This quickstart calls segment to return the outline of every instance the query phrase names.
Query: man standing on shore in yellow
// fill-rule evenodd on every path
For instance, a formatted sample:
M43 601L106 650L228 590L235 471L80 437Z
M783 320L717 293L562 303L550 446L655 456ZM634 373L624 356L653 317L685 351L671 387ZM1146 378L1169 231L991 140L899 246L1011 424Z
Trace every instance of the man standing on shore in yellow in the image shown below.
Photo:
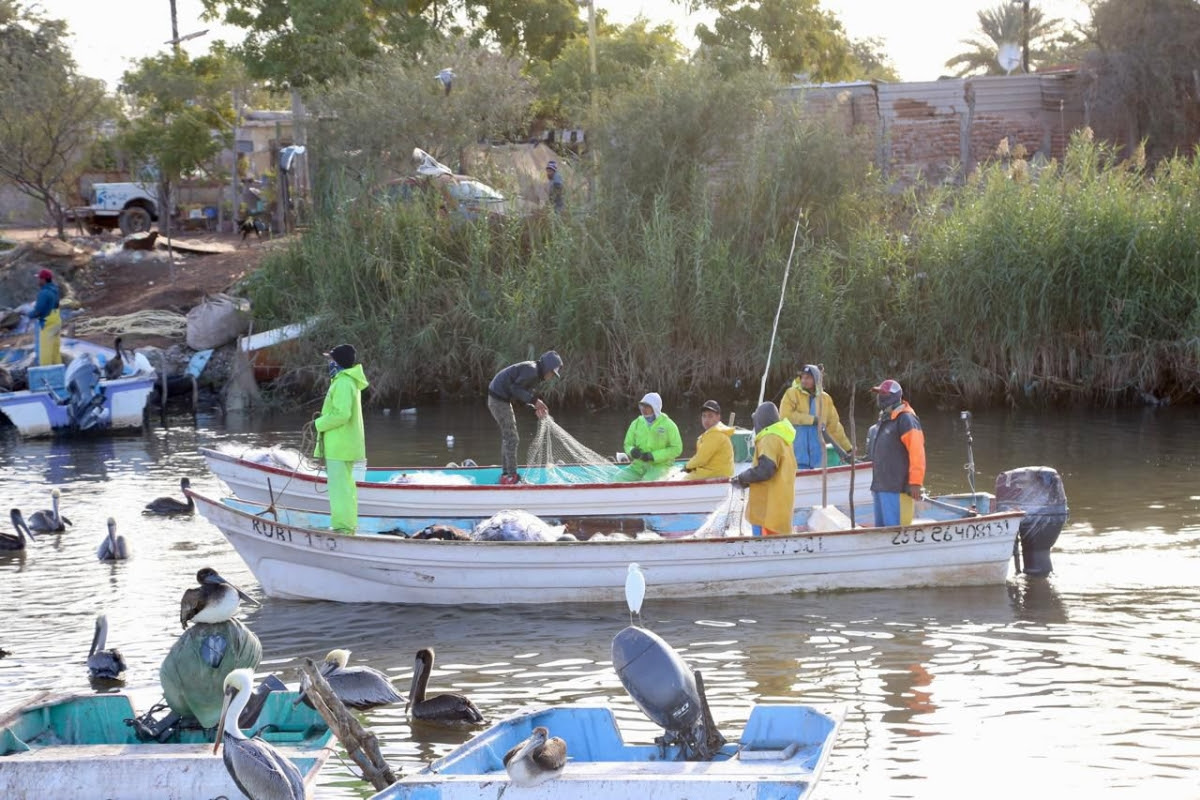
M778 409L772 401L761 403L752 416L755 434L755 453L753 466L733 477L731 481L742 486L749 486L750 490L745 512L746 520L751 523L755 536L788 534L792 532L794 515L796 463L792 445L795 438L795 429L788 420L780 418Z
M624 441L624 449L631 462L623 472L623 480L661 480L682 452L682 441L676 424L662 410L662 399L657 392L649 392L639 402L640 415L632 421L628 428Z
M818 366L809 364L803 367L800 374L784 394L780 409L782 417L792 423L796 430L794 452L798 469L814 469L822 467L822 456L825 444L821 431L822 425L829 439L846 454L850 453L853 447L844 430L832 398L823 390L821 370Z
M317 437L315 457L324 458L330 507L330 528L345 533L355 533L358 524L356 483L354 477L355 463L366 459L364 428L361 407L361 393L368 385L361 365L357 361L355 348L349 344L340 344L324 355L328 358L331 381L320 415L314 421Z
M38 366L58 365L62 363L60 349L60 337L62 322L60 310L60 290L53 280L53 273L48 269L42 269L35 274L39 282L39 290L34 307L29 314L37 323L36 353Z
M686 464L683 469L689 479L694 480L714 478L730 478L733 473L734 455L732 440L733 429L720 421L721 409L716 400L708 400L702 405L701 421L704 431L698 438L696 454Z

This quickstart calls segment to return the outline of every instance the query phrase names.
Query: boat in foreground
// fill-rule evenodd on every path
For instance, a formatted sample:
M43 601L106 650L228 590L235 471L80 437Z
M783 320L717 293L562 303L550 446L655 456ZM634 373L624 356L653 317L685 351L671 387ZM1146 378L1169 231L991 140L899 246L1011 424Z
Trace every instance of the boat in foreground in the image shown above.
M177 731L164 743L140 740L129 721L137 719L130 697L126 693L52 695L44 692L0 716L0 796L9 800L42 800L46 798L105 798L109 800L191 800L224 796L234 798L243 796L230 776L220 755L213 755L213 733L191 728ZM319 714L303 704L293 706L297 693L288 691L269 694L253 729L299 767L309 787L331 752L328 744L332 734Z
M361 516L357 535L330 531L328 514L261 505L236 498L212 499L189 489L200 514L224 533L269 596L278 598L444 605L619 601L628 565L634 561L653 575L652 594L657 597L756 595L805 591L1003 584L1023 513L1019 510L990 513L991 494L957 495L916 503L918 519L911 526L815 531L798 528L794 534L768 537L666 538L656 535L605 537L603 541L463 541L411 538L396 529L396 519ZM967 507L973 505L985 513L970 516Z
M829 714L805 705L756 704L738 741L725 744L711 761L686 761L679 758L678 747L656 744L636 745L625 742L611 710L599 707L563 706L521 713L499 723L418 772L404 778L374 796L371 800L498 800L503 795L530 800L573 798L580 800L736 800L747 798L798 800L809 797L828 758L842 720L840 708ZM531 735L539 725L566 743L567 762L559 775L537 786L514 788L502 762L504 754Z
M521 509L553 523L581 520L603 520L624 529L666 532L697 530L706 516L728 499L730 488L727 479L685 480L681 472L672 480L620 483L621 464L521 468L523 484L499 485L501 467L371 468L357 485L358 511L363 516L394 518L392 526L419 529L433 522L468 527L505 509ZM291 464L265 463L219 450L200 448L210 470L228 486L233 495L244 500L315 512L329 512L325 472L300 463L299 453L283 451ZM795 484L797 509L822 504L823 490L829 504L843 505L848 502L852 471L856 488L866 498L872 479L871 463L832 466L823 480L821 469L798 471Z
M23 437L31 438L63 433L96 432L140 428L143 424L146 402L155 385L156 373L144 356L138 355L125 365L121 377L110 380L104 378L103 365L116 354L114 350L80 340L63 339L62 351L71 364L29 367L28 374L28 389L12 392L0 392L0 415L6 416ZM21 354L20 349L5 349L6 358Z

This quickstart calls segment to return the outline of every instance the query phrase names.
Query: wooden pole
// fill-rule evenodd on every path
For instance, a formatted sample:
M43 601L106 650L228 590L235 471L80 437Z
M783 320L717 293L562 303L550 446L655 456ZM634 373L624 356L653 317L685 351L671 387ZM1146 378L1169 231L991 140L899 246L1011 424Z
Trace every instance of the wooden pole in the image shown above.
M347 709L333 691L311 658L305 658L302 670L310 682L306 695L346 750L349 756L362 771L364 777L378 791L382 791L398 780L398 776L384 761L375 735L367 731Z
M848 499L850 520L852 529L857 527L854 503L855 478L857 459L856 455L857 446L855 416L855 396L858 383L853 381L848 410L849 418L849 433L851 442L850 461L851 468Z

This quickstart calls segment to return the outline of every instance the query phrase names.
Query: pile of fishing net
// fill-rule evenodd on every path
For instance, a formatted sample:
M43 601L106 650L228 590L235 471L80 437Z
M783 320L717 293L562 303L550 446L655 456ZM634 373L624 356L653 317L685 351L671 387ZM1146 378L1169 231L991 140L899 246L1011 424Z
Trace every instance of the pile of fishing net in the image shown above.
M217 446L218 452L258 464L296 472L306 471L315 472L316 468L305 465L306 458L298 450L280 446L276 446L264 448L246 447L228 443L224 443Z
M416 473L401 473L388 477L387 484L419 485L465 486L473 484L472 480L464 475L440 473L436 472L418 472Z
M751 527L745 520L745 508L749 489L730 483L729 492L725 500L709 513L698 529L692 534L692 538L718 538L748 536L752 535Z
M553 420L551 416L547 415L541 419L527 455L527 464L542 467L546 470L546 483L605 483L614 481L620 469L612 460L586 447Z

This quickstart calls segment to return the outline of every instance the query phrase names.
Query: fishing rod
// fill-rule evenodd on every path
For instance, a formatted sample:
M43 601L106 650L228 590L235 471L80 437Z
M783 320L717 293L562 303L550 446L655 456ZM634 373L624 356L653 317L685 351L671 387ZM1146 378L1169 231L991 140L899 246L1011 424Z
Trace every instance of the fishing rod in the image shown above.
M786 288L800 228L803 218L801 214L797 219L790 251L785 267L785 272L776 313L774 319L771 338L768 353L760 387L760 393L758 399L758 406L764 402L766 385L770 368L777 331L785 296Z
M971 423L972 415L970 411L964 410L960 412L960 418L964 424L966 434L967 450L967 461L965 468L972 497L972 509L977 505L975 480L976 469L973 454L973 439L971 429Z

